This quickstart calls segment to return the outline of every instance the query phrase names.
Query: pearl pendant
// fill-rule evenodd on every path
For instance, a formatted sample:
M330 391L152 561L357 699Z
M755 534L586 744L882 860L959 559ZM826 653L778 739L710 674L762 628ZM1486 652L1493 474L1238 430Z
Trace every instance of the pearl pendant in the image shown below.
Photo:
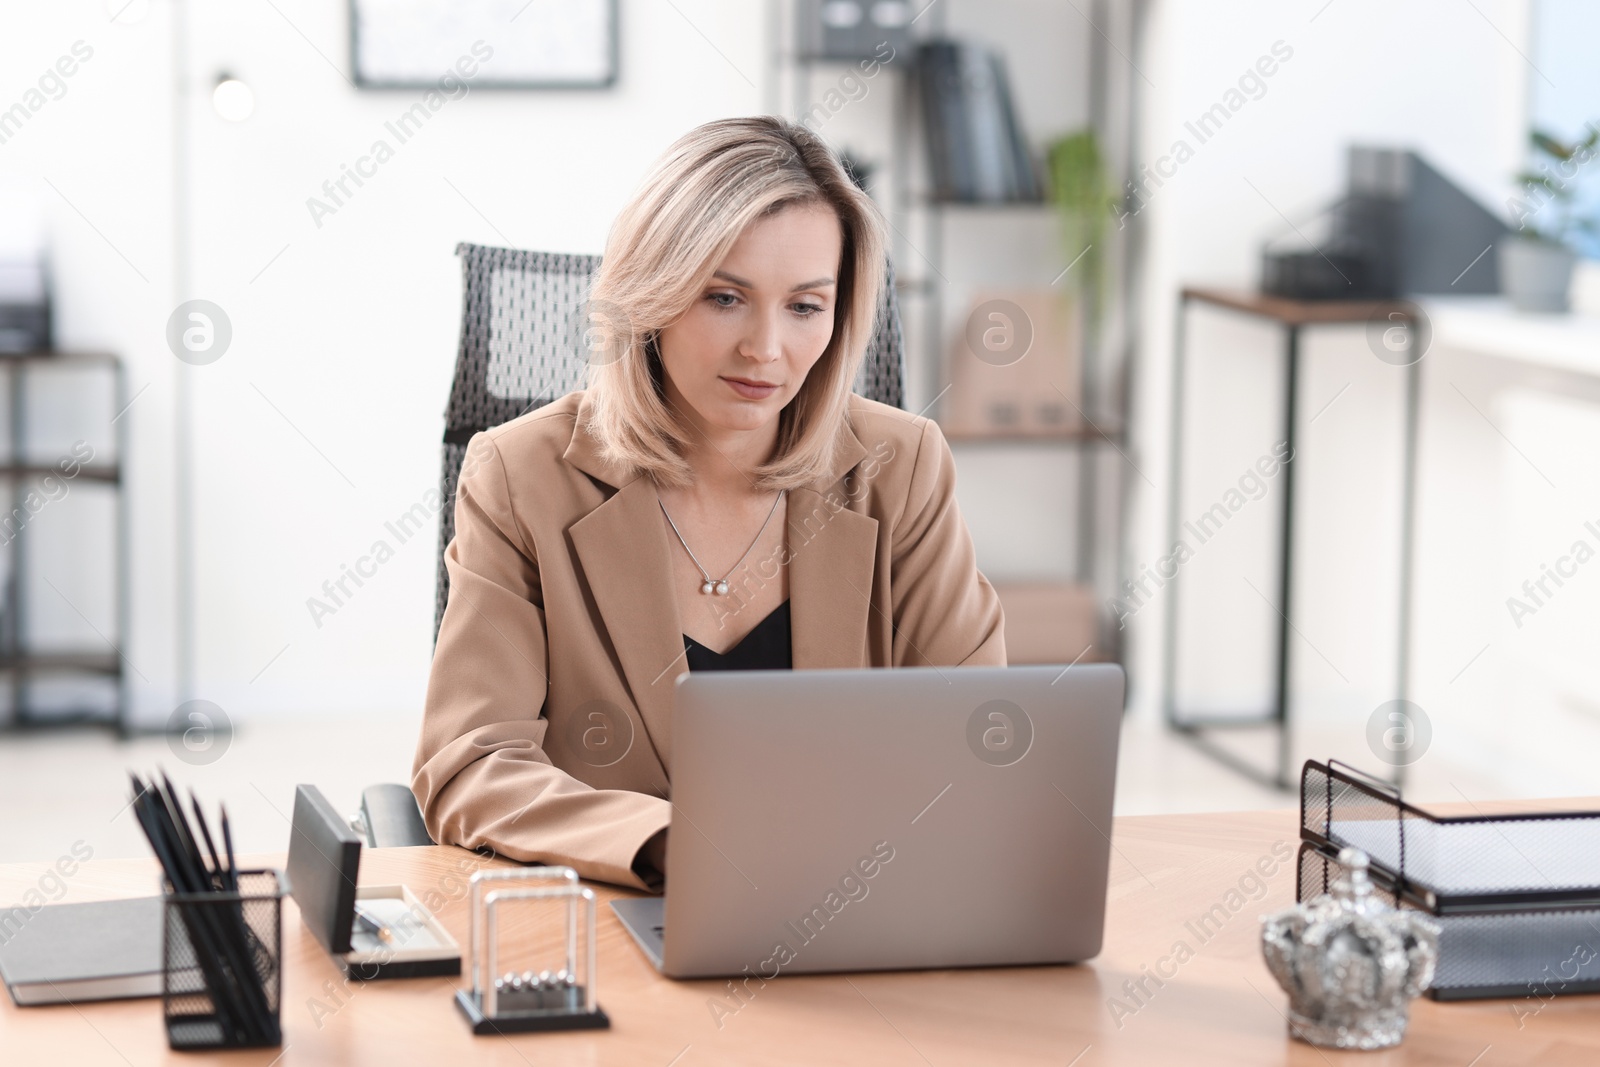
M729 590L729 586L726 580L721 580L716 583L715 593L719 596L726 596Z
M710 595L714 592L715 584L712 580L707 580L702 583L700 591L705 595Z

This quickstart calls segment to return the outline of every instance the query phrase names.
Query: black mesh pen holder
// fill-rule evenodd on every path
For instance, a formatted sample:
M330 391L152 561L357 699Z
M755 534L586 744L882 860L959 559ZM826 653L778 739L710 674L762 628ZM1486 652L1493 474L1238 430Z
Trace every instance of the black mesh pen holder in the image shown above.
M237 888L195 893L175 893L171 883L163 877L163 1017L171 1049L191 1050L280 1046L282 1039L280 1016L282 972L281 905L288 884L279 870L238 871Z
M1357 847L1370 857L1369 875L1377 895L1395 906L1422 910L1441 924L1439 959L1429 996L1436 1000L1526 997L1533 1010L1554 995L1600 992L1600 810L1500 815L1438 816L1402 800L1394 787L1331 760L1325 764L1307 760L1302 772L1301 841L1296 900L1307 901L1325 892L1344 871L1336 858L1341 847Z

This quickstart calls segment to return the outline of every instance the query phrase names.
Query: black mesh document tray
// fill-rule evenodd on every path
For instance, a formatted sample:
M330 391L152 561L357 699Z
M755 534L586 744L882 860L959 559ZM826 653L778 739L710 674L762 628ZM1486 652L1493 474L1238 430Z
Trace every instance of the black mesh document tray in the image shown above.
M1439 966L1430 996L1438 1000L1525 996L1534 1008L1552 995L1600 991L1600 810L1504 815L1438 816L1404 801L1394 788L1336 761L1305 763L1301 783L1301 831L1297 899L1304 902L1324 892L1343 871L1335 858L1342 847L1358 847L1370 857L1372 882L1394 905L1428 911L1442 926Z

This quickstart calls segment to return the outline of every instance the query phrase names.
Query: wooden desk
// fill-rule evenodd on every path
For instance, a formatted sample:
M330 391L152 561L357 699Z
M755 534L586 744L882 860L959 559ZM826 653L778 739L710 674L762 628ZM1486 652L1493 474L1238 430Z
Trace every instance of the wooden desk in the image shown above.
M1296 815L1286 812L1116 819L1105 950L1085 966L779 977L718 1023L709 1004L731 1004L725 981L671 981L656 974L605 906L599 922L599 999L614 1022L611 1031L473 1038L451 1000L461 979L415 979L341 987L337 970L302 926L292 900L284 905L284 1047L227 1054L173 1053L167 1048L157 999L21 1009L0 997L0 1064L138 1067L155 1064L410 1065L638 1064L650 1067L851 1063L893 1065L1013 1064L1312 1065L1344 1064L1472 1067L1592 1065L1600 1061L1600 997L1521 1002L1520 1026L1511 1001L1414 1004L1409 1035L1400 1048L1383 1053L1339 1053L1315 1049L1286 1037L1285 1001L1259 957L1257 916L1293 900L1293 865L1278 864L1260 897L1233 910L1229 898L1278 842L1296 843ZM464 946L467 939L466 876L480 860L465 850L439 847L367 851L362 881L407 883L419 896L440 895L440 917ZM154 886L154 861L96 859L70 879L67 901L145 894ZM37 884L46 864L0 865L0 901L15 901ZM1219 903L1232 915L1203 940L1189 923ZM1142 980L1149 995L1130 998L1124 984ZM1194 954L1180 963L1172 954L1181 940ZM1591 801L1543 802L1546 809L1596 803ZM627 892L604 888L606 901ZM1125 1008L1113 1018L1113 997Z

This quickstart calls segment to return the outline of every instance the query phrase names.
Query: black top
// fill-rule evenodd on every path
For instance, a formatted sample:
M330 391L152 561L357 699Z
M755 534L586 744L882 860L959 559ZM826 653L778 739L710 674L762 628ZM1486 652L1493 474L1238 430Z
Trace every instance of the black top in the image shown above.
M750 669L792 669L789 599L785 600L760 622L735 646L725 653L718 653L702 645L687 635L683 635L690 671Z

